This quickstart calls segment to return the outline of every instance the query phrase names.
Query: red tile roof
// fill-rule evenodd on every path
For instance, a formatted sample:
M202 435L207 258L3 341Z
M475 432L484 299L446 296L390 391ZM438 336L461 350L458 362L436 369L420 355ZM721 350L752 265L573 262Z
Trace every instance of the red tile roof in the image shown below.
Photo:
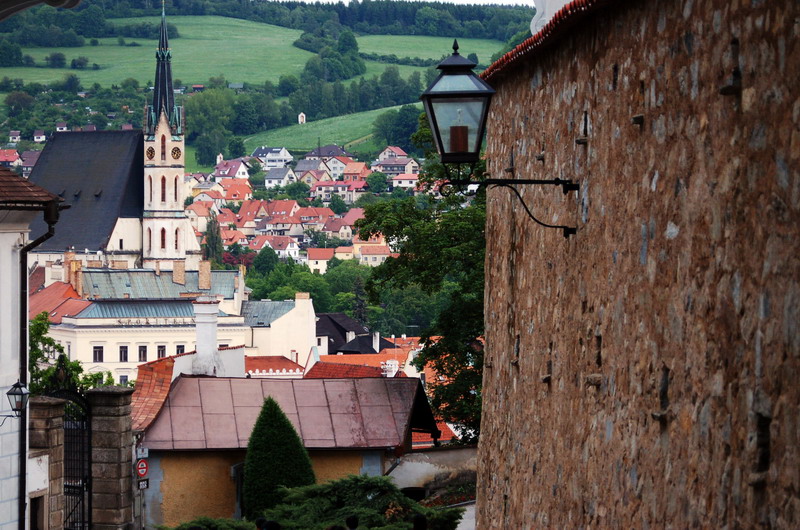
M245 372L256 372L254 371L268 372L271 370L275 372L283 370L296 372L298 370L302 371L303 367L287 358L282 356L271 355L261 356L249 356L245 355Z
M307 251L309 260L329 260L334 257L335 249L333 248L308 248Z
M87 307L92 303L90 301L82 300L80 296L69 283L59 282L55 282L49 286L31 295L29 299L29 319L33 318L41 312L47 312L50 322L56 324L61 323L61 319L65 316L74 316Z
M12 149L0 149L0 162L14 162L20 158L19 154L16 150Z
M380 367L351 365L338 363L324 362L317 362L304 374L303 378L316 378L320 379L329 378L352 378L375 377L383 377L383 371Z
M388 246L384 245L363 245L360 251L361 255L390 255L391 252Z
M355 365L376 367L380 369L383 363L389 360L396 360L402 369L403 365L408 360L410 348L405 348L399 347L395 349L384 349L381 353L373 354L353 354L331 355L319 355L319 362Z
M46 272L45 267L36 266L29 276L28 285L29 295L30 295L41 289L43 287L46 277Z
M352 226L357 220L365 217L363 208L351 208L342 218L344 225Z
M515 48L501 57L479 75L487 82L503 74L532 54L550 44L563 35L580 20L611 3L611 0L574 0L557 11L554 15L541 30L524 41Z
M133 431L146 429L156 417L162 408L170 390L174 363L174 357L167 357L139 365L136 380L135 390L132 396L131 408L132 422Z

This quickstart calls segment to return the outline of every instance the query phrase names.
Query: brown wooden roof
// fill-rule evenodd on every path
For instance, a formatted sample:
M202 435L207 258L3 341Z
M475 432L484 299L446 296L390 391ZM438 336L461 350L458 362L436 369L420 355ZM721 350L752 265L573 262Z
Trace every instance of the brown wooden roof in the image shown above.
M45 203L58 199L58 196L16 174L8 168L0 168L0 209L41 209Z

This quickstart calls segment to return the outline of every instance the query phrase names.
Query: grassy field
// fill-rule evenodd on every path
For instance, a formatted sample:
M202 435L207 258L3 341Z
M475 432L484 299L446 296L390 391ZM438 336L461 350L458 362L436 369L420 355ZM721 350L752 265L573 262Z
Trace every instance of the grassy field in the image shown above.
M399 57L414 57L438 59L444 55L452 53L453 38L444 37L395 35L391 36L381 35L365 35L357 38L359 50L366 53L393 54ZM503 46L503 42L487 39L459 39L459 53L464 56L473 53L477 55L481 64L488 64L491 56ZM387 41L391 43L387 46Z
M293 150L310 150L317 146L318 141L323 145L330 144L345 145L355 140L363 138L372 132L372 124L377 116L390 109L385 108L311 122L301 125L295 125L271 130L245 138L245 145L248 152L252 152L255 148L263 145L276 147L281 146ZM421 104L418 105L421 110ZM400 107L391 107L396 109Z
M172 16L168 18L179 30L181 37L170 41L173 52L173 77L184 84L205 83L209 77L223 75L229 82L246 82L260 84L267 80L276 83L282 74L299 74L312 54L290 44L300 36L301 31L250 21L221 17ZM102 86L117 84L129 77L137 80L143 85L153 80L155 67L154 53L157 46L156 40L126 38L126 43L136 42L141 46L119 46L116 38L99 39L100 45L75 48L24 48L23 53L31 55L39 65L44 65L46 56L54 52L64 53L68 64L73 59L81 56L88 57L90 68L85 70L41 68L0 68L0 76L22 79L26 82L48 83L62 78L69 73L77 74L86 88L97 82ZM449 38L417 36L391 36L371 35L357 38L360 49L366 52L393 53L400 57L437 58L450 51L452 42ZM462 53L477 53L482 63L503 44L498 41L475 39L465 39L460 42ZM367 77L382 74L387 64L367 60ZM145 21L157 24L159 16L127 19L113 19L113 23L120 24ZM402 77L406 78L414 71L423 72L424 68L398 65ZM90 69L93 62L100 66L99 70ZM393 43L387 51L386 41Z

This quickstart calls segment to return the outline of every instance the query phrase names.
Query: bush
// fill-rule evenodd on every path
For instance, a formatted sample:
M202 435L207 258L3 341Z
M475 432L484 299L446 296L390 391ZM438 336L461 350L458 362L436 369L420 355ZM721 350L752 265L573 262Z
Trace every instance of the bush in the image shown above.
M263 513L266 518L278 521L285 530L321 530L331 525L342 524L348 516L355 515L359 518L360 526L372 529L377 528L389 530L411 529L414 515L419 514L427 516L429 530L455 530L464 511L459 508L436 510L425 507L403 495L388 477L370 477L363 475L349 477L325 483L286 490L283 503Z
M290 488L312 484L316 481L308 454L298 434L275 400L270 397L266 399L250 436L245 462L243 491L244 511L248 519L255 519L266 509L274 507L283 497L282 487Z
M252 530L256 527L253 523L231 519L214 519L207 517L200 517L189 522L185 522L174 528L177 530L189 530L194 528L198 528L206 530Z

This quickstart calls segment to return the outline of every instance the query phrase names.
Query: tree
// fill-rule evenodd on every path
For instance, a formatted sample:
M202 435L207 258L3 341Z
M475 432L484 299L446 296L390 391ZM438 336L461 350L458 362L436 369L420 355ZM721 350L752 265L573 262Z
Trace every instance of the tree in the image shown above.
M348 211L349 208L342 198L339 195L335 194L331 197L330 208L335 214L340 215Z
M245 459L243 492L244 508L247 518L252 520L261 515L265 509L272 508L282 500L283 494L278 488L285 487L289 488L314 484L315 477L309 456L300 438L289 420L273 398L269 396L265 401L251 433Z
M8 94L5 99L5 103L8 108L9 115L13 117L30 108L34 105L35 101L34 97L24 92L19 91L15 91Z
M231 159L242 157L246 155L246 151L245 147L244 142L241 137L232 137L228 143L228 158Z
M255 258L253 262L253 267L256 272L262 275L267 275L272 271L279 262L279 258L276 252L270 246L264 246Z
M88 66L89 60L86 56L82 56L72 59L70 64L70 68L75 69L84 69Z
M227 146L228 132L221 128L214 128L204 132L196 139L195 144L196 149L195 156L197 162L202 165L211 166L215 164L217 155L223 152Z
M220 227L215 215L212 214L207 224L207 228L205 236L205 242L204 246L205 254L205 258L209 260L220 262L224 250L221 236Z
M310 190L310 187L305 183L301 181L297 181L289 184L285 186L284 190L290 199L298 200L307 198Z
M4 67L19 66L23 65L23 60L22 51L20 45L5 39L1 39L0 42L0 66Z
M366 180L370 191L374 193L381 193L385 192L388 188L387 180L387 176L381 172L376 171L368 175Z
M45 60L49 67L54 68L64 68L66 65L66 58L64 54L60 52L54 52L46 56Z

